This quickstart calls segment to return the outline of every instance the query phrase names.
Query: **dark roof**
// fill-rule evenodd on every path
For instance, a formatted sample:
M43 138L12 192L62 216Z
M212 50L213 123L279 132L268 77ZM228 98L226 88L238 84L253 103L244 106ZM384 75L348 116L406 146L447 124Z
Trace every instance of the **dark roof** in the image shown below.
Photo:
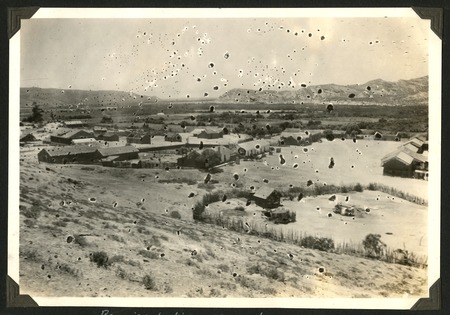
M54 157L59 156L74 155L76 154L91 153L95 152L97 149L97 147L92 147L84 145L79 145L81 146L68 146L60 147L46 148L41 151L46 151L49 155Z
M102 137L109 137L113 136L118 135L117 133L110 131L108 131L104 133L103 132Z
M131 153L139 152L139 150L133 146L121 146L119 147L111 147L98 149L98 151L101 155L105 157L109 156L118 155L124 154Z
M267 199L272 193L276 191L276 190L272 188L267 186L264 186L260 188L255 192L254 197L260 198L263 199Z
M208 127L206 128L201 132L205 131L203 132L210 134L216 133L220 133L223 132L223 129L219 127Z
M92 135L93 134L84 130L73 130L71 131L70 131L59 136L59 137L64 138L70 139L75 136L79 133L82 132L86 133L90 135Z

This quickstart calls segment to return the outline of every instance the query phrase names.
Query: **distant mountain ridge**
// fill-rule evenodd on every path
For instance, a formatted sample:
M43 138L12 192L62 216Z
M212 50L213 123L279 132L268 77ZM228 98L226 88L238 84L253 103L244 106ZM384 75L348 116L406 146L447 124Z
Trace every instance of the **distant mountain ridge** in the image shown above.
M311 103L322 104L326 103L345 104L390 105L428 105L428 76L407 80L400 80L396 82L390 82L379 79L373 80L364 84L344 85L331 84L308 86L302 86L290 91L282 90L280 91L270 90L234 89L230 90L221 95L216 101L220 103L260 103L264 104L293 103Z
M21 108L27 107L31 107L33 102L45 106L54 107L68 105L93 105L116 106L120 106L139 103L140 102L155 102L159 99L154 96L145 96L130 92L121 91L105 90L100 91L88 90L62 89L50 88L43 88L32 87L28 88L20 88L20 100Z
M326 104L331 103L335 104L382 105L428 105L428 75L420 78L390 82L379 79L373 80L363 84L345 85L329 84L309 86L301 86L291 90L273 90L231 89L215 99L209 99L204 101L220 103L267 104L286 104L290 103L297 104L307 103L311 104ZM154 96L147 96L125 91L103 91L45 88L30 87L20 89L20 102L21 108L30 108L34 102L45 107L71 106L82 105L80 106L99 105L116 107L123 106L140 104L149 105L162 100Z

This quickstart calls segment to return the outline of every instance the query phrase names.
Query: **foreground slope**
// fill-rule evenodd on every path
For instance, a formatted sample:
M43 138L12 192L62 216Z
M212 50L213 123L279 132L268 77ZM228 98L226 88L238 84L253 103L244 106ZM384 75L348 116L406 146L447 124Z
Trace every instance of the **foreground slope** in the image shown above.
M195 222L183 213L180 220L171 204L171 196L176 203L184 199L188 206L193 200L177 193L184 184L161 184L145 176L145 171L121 170L98 167L47 165L25 159L21 162L20 239L20 290L33 295L58 296L158 296L191 297L393 297L419 296L426 294L426 270L344 255L311 250L246 234L240 234L215 226ZM98 265L91 261L96 252L103 252L109 257ZM151 201L165 199L168 211L162 211Z

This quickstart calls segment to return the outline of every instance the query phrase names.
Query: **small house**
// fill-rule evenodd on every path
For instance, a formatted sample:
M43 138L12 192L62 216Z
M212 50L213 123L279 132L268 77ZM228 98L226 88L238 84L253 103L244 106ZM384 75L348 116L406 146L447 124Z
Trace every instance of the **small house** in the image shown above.
M377 131L373 134L374 141L375 140L382 140L383 138L383 134L381 132Z
M38 154L38 160L41 162L66 164L67 163L92 163L98 161L97 148L95 147L86 146L82 145L76 146L65 146L61 147L45 148L41 150Z
M50 141L56 143L68 145L70 145L74 139L80 139L93 138L93 134L84 130L74 130L62 134L54 136L50 136Z
M263 208L276 208L280 206L281 193L278 191L274 189L267 186L264 186L257 190L252 197L256 204L257 205Z
M151 135L148 133L143 134L135 133L131 133L127 136L126 140L128 144L134 143L139 144L151 144Z
M118 134L113 132L108 131L106 132L101 134L97 136L98 141L99 140L108 141L110 142L113 141L119 141L119 136Z
M209 139L213 139L222 138L224 134L224 132L222 128L206 128L197 134L197 138Z
M242 156L246 157L250 157L264 153L269 151L270 145L268 141L264 140L253 140L251 141L239 143L237 144L238 148L239 155Z
M37 140L33 134L32 133L28 133L28 134L21 136L20 140L21 144L23 142L30 142L37 141Z

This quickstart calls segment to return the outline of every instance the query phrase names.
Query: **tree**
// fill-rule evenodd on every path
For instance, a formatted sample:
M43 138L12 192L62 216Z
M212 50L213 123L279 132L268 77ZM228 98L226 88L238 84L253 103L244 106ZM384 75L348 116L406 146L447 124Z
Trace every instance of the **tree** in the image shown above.
M364 240L362 242L363 245L368 255L368 256L373 257L379 258L382 254L385 248L386 248L386 244L381 241L381 235L379 234L368 234Z
M42 113L43 111L36 102L33 102L32 115L27 118L26 121L31 122L36 122L36 123L44 121L43 120Z
M196 159L197 162L200 168L207 168L215 166L221 163L221 161L220 154L216 151L212 149L205 149Z
M113 119L109 116L108 115L104 115L101 120L101 123L113 123Z

